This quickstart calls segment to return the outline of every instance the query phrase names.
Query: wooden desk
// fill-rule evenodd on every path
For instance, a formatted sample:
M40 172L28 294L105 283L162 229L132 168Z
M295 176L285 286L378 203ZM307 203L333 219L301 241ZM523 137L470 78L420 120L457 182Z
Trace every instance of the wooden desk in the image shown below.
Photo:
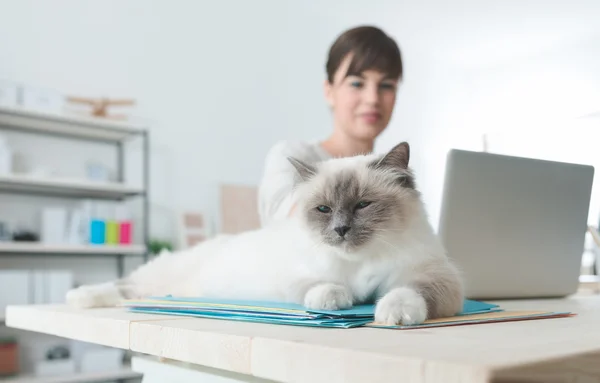
M576 312L577 317L400 331L364 328L352 329L321 329L129 313L122 309L77 310L63 306L15 306L7 308L7 326L127 349L163 358L160 364L156 358L134 360L134 369L145 373L144 382L166 381L170 383L199 380L198 376L211 377L206 382L255 382L262 381L327 383L380 382L392 381L414 383L493 382L498 383L532 381L539 382L600 382L600 295L577 295L563 300L513 301L497 302L507 309L533 309Z

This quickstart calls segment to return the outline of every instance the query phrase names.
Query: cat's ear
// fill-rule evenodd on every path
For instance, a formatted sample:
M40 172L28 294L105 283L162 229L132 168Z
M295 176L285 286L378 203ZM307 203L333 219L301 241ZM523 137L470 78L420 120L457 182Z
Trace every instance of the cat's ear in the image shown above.
M396 168L407 171L410 157L410 145L406 142L402 142L393 148L378 162L378 166Z
M398 180L402 186L407 188L416 189L415 181L411 171L408 168L410 156L410 148L408 142L402 142L393 148L384 156L370 165L372 168L379 169L393 169L398 175Z
M313 166L293 157L287 157L288 161L294 166L297 172L303 181L306 181L313 177L316 173L316 168Z

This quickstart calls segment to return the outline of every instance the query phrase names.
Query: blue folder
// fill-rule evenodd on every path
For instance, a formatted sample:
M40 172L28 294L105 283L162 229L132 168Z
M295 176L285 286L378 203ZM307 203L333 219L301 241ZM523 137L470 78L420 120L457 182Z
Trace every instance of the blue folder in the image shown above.
M133 312L184 316L275 324L281 324L320 327L349 328L363 326L374 321L375 305L361 305L345 310L312 310L296 304L256 301L246 301L200 298L187 298L167 296L165 297L152 297L147 299L126 301L123 305ZM465 300L462 311L458 315L468 315L501 311L498 305L472 300Z

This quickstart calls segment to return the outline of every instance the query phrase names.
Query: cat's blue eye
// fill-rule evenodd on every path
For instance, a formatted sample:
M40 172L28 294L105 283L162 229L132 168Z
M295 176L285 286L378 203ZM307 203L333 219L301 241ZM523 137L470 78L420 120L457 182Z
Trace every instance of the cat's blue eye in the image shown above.
M332 211L330 207L323 205L321 205L317 207L317 210L322 213L330 213Z
M356 205L356 209L361 209L365 208L371 204L371 202L365 201L361 201Z

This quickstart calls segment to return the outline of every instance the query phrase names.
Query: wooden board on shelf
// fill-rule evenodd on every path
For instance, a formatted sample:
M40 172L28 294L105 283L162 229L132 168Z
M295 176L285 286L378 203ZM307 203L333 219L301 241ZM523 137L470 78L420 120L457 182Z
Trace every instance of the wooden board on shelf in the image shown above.
M126 122L116 121L94 117L76 116L72 116L43 112L21 107L6 107L2 106L0 109L0 127L9 128L13 130L34 132L110 142L121 142L134 136L144 134L145 130L140 126Z
M72 255L76 254L85 255L110 255L112 254L117 255L121 254L126 255L142 255L145 251L144 245L72 245L68 244L60 245L53 245L36 242L0 242L0 254L35 254Z
M19 192L29 194L41 194L45 195L108 199L120 199L143 194L143 189L132 187L118 183L108 183L89 181L82 179L52 178L35 177L24 175L12 174L12 175L0 175L0 191L11 192Z
M96 382L101 382L132 379L138 379L142 377L142 375L133 371L127 367L123 367L122 369L113 371L99 372L77 373L68 375L50 376L19 375L2 380L3 383L73 383Z

